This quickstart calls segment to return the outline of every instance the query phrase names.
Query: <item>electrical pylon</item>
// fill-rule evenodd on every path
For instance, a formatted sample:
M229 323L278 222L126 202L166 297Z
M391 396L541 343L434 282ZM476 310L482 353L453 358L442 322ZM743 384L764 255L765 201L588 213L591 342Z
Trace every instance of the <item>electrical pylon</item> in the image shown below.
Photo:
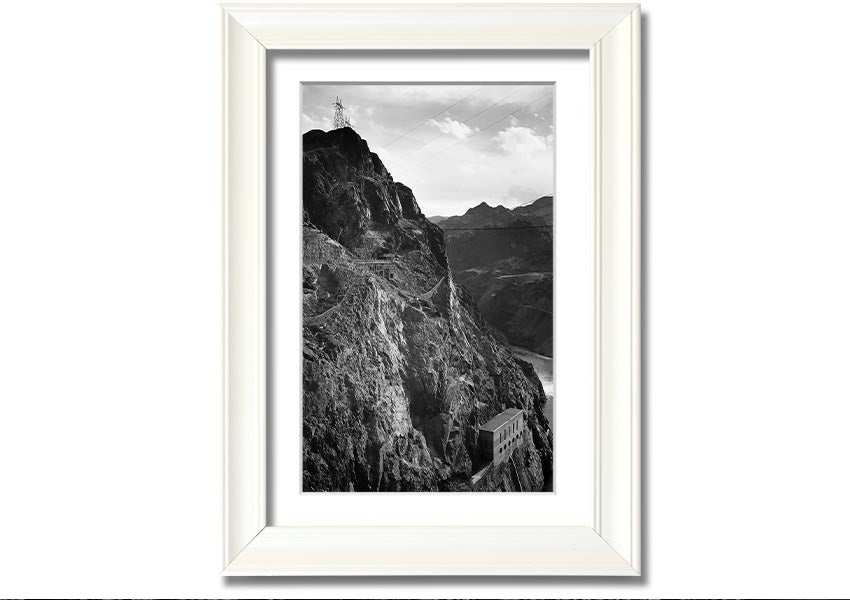
M336 101L331 105L335 107L333 126L334 130L345 127L350 127L350 122L349 118L345 113L345 108L340 98L337 95Z

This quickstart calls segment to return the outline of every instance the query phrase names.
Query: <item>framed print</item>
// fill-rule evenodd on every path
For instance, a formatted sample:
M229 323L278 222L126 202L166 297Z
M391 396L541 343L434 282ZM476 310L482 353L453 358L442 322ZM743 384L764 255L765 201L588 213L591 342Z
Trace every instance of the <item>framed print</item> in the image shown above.
M640 571L640 15L638 5L227 5L223 8L225 575L638 575Z

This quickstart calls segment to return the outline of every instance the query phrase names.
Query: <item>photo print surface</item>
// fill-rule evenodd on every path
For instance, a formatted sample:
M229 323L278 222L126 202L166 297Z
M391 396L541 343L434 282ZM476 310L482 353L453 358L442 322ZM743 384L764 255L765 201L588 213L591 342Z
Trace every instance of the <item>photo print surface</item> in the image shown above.
M312 492L545 492L553 489L553 335L554 85L541 83L395 84L302 84L302 377L302 491Z

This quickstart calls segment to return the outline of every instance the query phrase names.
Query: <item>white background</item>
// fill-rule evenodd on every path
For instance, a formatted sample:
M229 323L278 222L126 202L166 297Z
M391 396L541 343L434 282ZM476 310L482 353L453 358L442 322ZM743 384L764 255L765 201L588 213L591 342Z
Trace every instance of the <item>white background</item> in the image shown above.
M272 123L270 155L272 177L268 188L273 200L271 260L271 361L274 380L270 390L271 448L270 525L500 525L509 502L513 525L569 525L592 526L592 289L592 262L590 182L590 73L588 52L456 56L449 53L409 53L400 57L387 57L385 53L319 53L273 53L268 77ZM554 494L480 494L386 493L362 494L300 493L302 477L301 416L302 299L301 278L301 179L293 176L301 165L301 80L324 81L443 81L546 81L555 83L556 170L555 321L555 437Z
M850 591L846 570L850 521L847 458L850 454L850 326L848 148L850 129L846 26L850 5L837 2L781 5L773 2L650 0L644 4L645 162L645 576L640 580L519 580L511 579L278 581L227 583L218 576L221 552L220 167L219 11L214 1L43 2L4 4L0 56L0 403L0 596L124 596L599 597L846 596Z

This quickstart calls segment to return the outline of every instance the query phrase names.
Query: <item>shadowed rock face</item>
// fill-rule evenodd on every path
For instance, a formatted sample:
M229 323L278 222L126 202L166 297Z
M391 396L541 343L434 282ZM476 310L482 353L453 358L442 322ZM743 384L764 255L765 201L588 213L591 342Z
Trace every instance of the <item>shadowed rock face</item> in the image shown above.
M551 226L553 222L553 196L545 196L528 205L509 210L502 206L492 207L484 203L470 209L463 215L443 219L438 223L447 236L447 253L454 276L474 297L482 314L488 322L504 334L511 344L525 347L541 354L551 356L553 340L553 286L552 267L553 250Z
M394 226L402 215L402 209L395 186L378 156L370 151L367 144L349 127L326 132L314 130L303 135L303 206L312 223L334 238L344 243L350 243L364 233L371 222Z
M498 268L482 270L475 268L459 272L456 277L477 301L479 311L491 325L503 333L512 345L524 347L544 356L552 356L553 344L553 276L551 272L523 272L512 275L510 269L502 270Z
M472 474L481 466L478 454L478 426L510 406L525 409L526 444L515 450L510 466L493 469L475 488L486 490L541 490L552 471L552 436L543 409L545 398L540 381L529 364L514 358L504 343L490 330L467 291L456 285L447 262L442 231L423 217L411 189L393 180L380 160L350 127L328 132L312 131L304 135L303 392L303 488L307 491L470 491ZM391 262L372 266L363 259L381 259Z
M400 202L402 210L402 215L406 218L415 219L422 216L417 202L412 192L412 190L403 184L396 182L395 185L396 192Z

